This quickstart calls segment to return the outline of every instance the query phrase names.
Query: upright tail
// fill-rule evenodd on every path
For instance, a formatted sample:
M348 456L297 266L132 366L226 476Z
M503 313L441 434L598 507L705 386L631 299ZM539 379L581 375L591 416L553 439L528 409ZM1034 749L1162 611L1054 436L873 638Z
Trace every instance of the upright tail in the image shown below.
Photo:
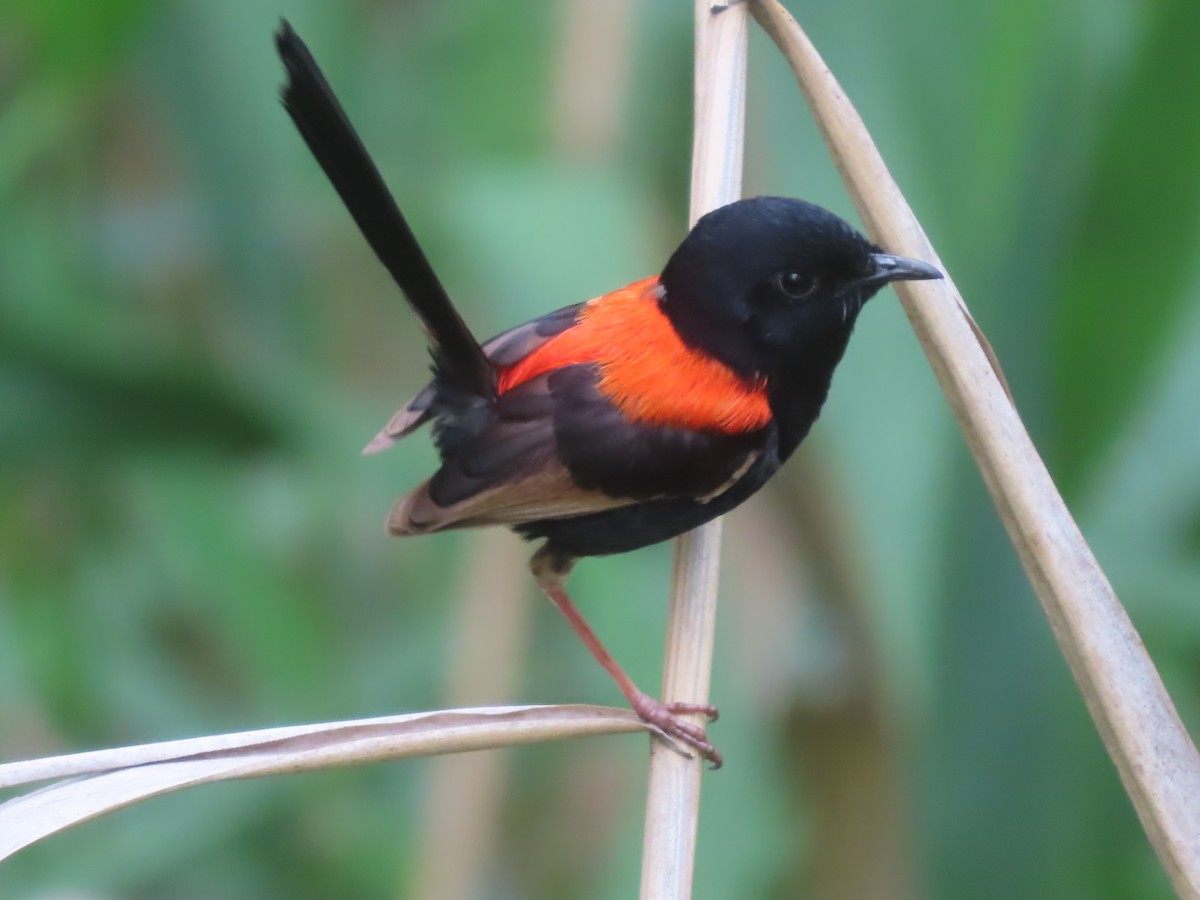
M445 385L490 400L497 396L494 371L477 342L454 307L370 157L303 41L284 19L276 36L276 47L289 75L281 94L283 104L373 250L405 294L421 321L429 339L436 369Z

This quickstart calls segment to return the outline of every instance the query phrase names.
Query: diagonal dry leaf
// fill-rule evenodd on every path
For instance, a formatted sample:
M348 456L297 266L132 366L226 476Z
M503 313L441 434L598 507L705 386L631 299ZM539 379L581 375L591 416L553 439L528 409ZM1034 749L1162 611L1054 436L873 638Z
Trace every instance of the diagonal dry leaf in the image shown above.
M276 728L113 749L0 765L0 789L50 779L66 779L0 804L0 859L65 828L150 797L209 782L323 769L362 763L494 748L564 738L649 730L631 711L584 705L500 707L446 710L370 719Z
M1200 759L1138 635L1063 502L969 322L961 297L948 277L943 281L897 284L906 311L946 395L1103 740L1155 850L1181 896L1200 897ZM941 264L887 169L862 121L803 31L776 0L752 0L752 12L788 59L871 237L892 251Z

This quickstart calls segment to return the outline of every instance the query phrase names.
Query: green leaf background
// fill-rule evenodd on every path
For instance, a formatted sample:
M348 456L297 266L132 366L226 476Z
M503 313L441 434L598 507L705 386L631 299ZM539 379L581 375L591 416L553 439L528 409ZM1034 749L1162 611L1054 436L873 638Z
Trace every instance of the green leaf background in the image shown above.
M271 32L284 14L313 47L468 320L482 335L655 272L684 231L690 142L691 4L649 0L628 4L629 30L593 74L619 93L609 137L579 146L563 136L564 32L578 4L545 1L73 3L6 0L0 21L0 760L214 732L435 707L444 702L457 604L477 535L393 542L380 527L390 502L435 460L425 436L366 460L357 451L426 375L420 332L279 108ZM891 897L1164 898L1171 896L898 305L889 293L868 307L813 438L782 480L729 518L714 688L723 716L712 732L729 764L704 782L696 897L838 896L829 856L830 785L855 778L865 756L896 796L867 796L889 810L904 866ZM1200 709L1200 98L1200 7L1192 0L983 4L849 2L792 6L853 98L1004 364L1019 407L1191 727ZM333 774L224 785L160 799L60 835L0 865L0 896L243 897L410 896L420 867L429 763L401 763ZM507 756L502 826L478 896L620 898L637 890L645 761L641 737L526 748ZM806 196L851 217L853 212L783 63L759 34L752 39L746 190ZM657 683L670 548L582 563L573 583L580 605L635 679ZM615 692L546 603L535 605L517 702L617 702ZM863 870L881 866L876 835L856 825L836 839Z

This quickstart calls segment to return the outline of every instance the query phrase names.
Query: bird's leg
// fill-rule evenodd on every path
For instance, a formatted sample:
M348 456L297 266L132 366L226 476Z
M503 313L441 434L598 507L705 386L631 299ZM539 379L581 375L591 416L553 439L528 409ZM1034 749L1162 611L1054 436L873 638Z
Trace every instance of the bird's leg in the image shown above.
M718 769L723 763L721 755L709 741L704 728L681 719L682 715L701 714L713 722L719 717L716 707L706 704L684 703L664 703L640 690L605 648L566 592L564 582L576 559L557 553L544 545L531 559L530 567L539 587L563 614L594 657L612 677L636 714L644 721L660 730L672 739L689 747Z

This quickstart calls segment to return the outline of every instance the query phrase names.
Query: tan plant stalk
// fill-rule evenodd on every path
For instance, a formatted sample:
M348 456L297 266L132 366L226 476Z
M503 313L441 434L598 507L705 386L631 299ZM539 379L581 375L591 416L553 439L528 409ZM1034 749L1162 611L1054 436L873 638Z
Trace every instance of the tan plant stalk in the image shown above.
M690 220L693 224L705 212L740 198L741 186L748 17L745 3L732 6L695 0L695 111ZM721 527L719 519L680 538L676 546L668 618L662 696L665 701L708 703L716 617L716 597ZM684 757L662 741L652 741L645 827L641 887L641 900L690 898L700 797L701 759Z
M1137 633L1062 500L975 333L960 295L949 278L941 282L903 283L896 285L906 312L940 382L1107 749L1160 860L1181 897L1200 897L1200 759ZM803 31L776 0L751 0L753 13L789 61L871 237L892 251L940 264L935 253L889 173L860 118Z
M634 69L631 58L635 25L635 0L563 0L556 6L560 24L560 36L552 82L553 92L551 106L552 145L559 156L576 163L611 162L622 132L629 77Z
M444 702L451 707L480 703L505 703L518 693L524 666L531 611L528 570L517 537L504 530L487 530L472 534L467 566L459 594L461 601L451 633ZM502 752L444 755L430 761L421 816L421 839L411 891L401 886L397 896L410 896L417 900L462 900L483 895L499 839L501 811L508 779L510 754Z
M847 503L827 457L812 447L793 458L785 480L790 518L773 531L791 540L788 549L818 586L839 644L838 685L834 697L794 694L781 718L795 767L781 779L781 789L790 785L797 816L808 815L813 829L805 838L807 855L797 846L795 857L810 856L796 871L804 871L814 898L854 897L858 900L903 900L917 896L911 823L913 814L902 772L905 735L882 654L878 618L873 616ZM779 539L764 534L757 539L768 548ZM773 563L786 566L787 556Z

